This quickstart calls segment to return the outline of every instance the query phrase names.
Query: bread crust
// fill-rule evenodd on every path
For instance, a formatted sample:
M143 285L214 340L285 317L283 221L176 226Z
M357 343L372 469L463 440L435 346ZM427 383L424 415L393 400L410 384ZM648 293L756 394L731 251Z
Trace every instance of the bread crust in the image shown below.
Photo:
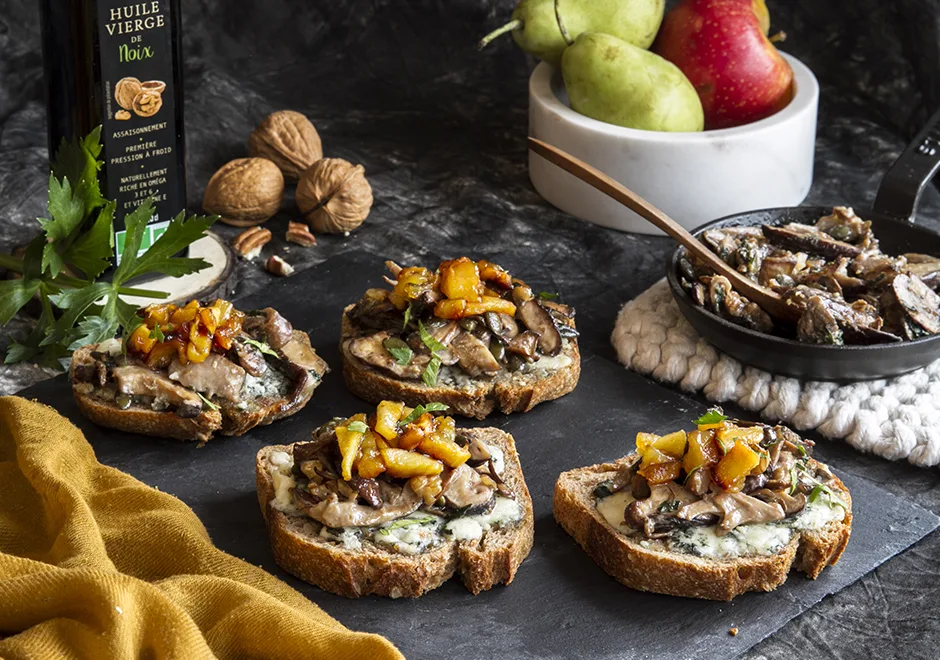
M522 521L511 527L485 532L480 541L446 541L439 546L418 555L407 555L370 546L359 550L347 549L297 528L310 518L288 515L270 506L275 494L267 459L275 451L290 451L289 444L261 448L256 457L256 478L258 501L267 529L275 560L282 569L327 591L351 598L372 594L391 597L417 597L439 586L457 574L466 587L475 595L496 585L511 583L520 565L532 548L534 532L534 518L531 498L525 483L512 436L494 428L462 429L467 436L476 436L485 442L499 446L504 451L505 463L503 477L524 509Z
M218 409L205 410L196 418L183 418L172 411L157 411L147 408L133 406L125 410L120 409L115 403L103 400L83 391L84 384L72 375L73 394L81 413L95 424L125 432L190 441L206 442L212 438L216 432L228 436L242 435L255 426L268 424L299 411L308 403L314 391L321 381L324 373L318 373L319 380L307 395L288 406L285 398L266 397L255 400L251 409L240 410L233 405L223 405ZM78 349L73 356L73 364L86 360L97 345L88 345ZM308 334L294 329L294 338L310 346Z
M569 340L565 353L572 360L570 365L556 370L547 377L521 386L481 379L475 389L463 389L439 385L432 388L419 381L407 381L396 379L366 364L351 354L348 341L357 336L347 314L355 305L349 305L344 310L342 321L342 336L340 349L343 361L343 374L347 387L352 393L366 401L376 404L383 400L395 400L402 401L411 406L433 402L443 403L449 406L448 412L482 420L499 408L502 413L527 412L542 402L556 399L572 391L577 385L581 370L579 350L576 339Z
M848 490L838 478L836 486L849 505L844 521L833 521L821 529L798 532L786 546L774 555L713 559L642 546L639 541L626 536L610 525L597 510L593 490L597 484L612 477L622 467L632 462L636 456L629 456L612 463L594 465L562 473L556 483L553 503L555 519L602 569L620 582L634 589L671 595L716 600L729 600L748 591L770 591L783 584L793 566L814 580L826 566L837 564L851 535L851 498Z

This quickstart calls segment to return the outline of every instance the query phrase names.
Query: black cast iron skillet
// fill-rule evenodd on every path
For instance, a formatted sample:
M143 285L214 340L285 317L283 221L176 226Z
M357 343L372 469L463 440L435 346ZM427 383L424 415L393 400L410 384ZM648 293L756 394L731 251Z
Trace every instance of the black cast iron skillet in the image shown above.
M679 246L667 260L667 278L681 312L701 336L721 350L742 362L770 372L811 380L832 380L843 381L885 378L912 371L940 358L940 335L891 344L836 346L808 344L754 331L726 320L696 304L678 280L678 261L685 248ZM884 175L872 210L855 210L859 216L872 222L872 228L883 252L890 255L914 252L940 256L940 234L914 224L914 214L921 192L940 167L940 113L938 111ZM731 226L779 225L794 222L813 224L819 218L832 212L830 206L800 206L768 209L731 215L702 226L692 233L698 238L708 229Z

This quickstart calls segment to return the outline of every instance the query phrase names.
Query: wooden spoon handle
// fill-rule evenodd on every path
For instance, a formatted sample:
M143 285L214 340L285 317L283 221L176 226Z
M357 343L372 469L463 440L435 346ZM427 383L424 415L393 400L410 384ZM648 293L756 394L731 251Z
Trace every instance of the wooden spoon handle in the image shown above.
M528 141L529 149L629 208L676 240L717 273L726 277L736 291L755 302L772 316L788 318L793 315L779 295L745 277L722 260L687 230L663 212L619 182L586 163L557 148L529 136Z

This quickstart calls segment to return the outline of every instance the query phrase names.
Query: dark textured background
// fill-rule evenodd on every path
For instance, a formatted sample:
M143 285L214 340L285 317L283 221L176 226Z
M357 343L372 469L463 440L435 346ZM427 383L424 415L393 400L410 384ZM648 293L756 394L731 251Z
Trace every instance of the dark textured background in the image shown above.
M247 2L183 0L190 207L197 209L207 177L226 160L243 155L249 130L272 109L291 108L307 113L321 132L326 153L364 164L377 201L366 224L350 237L322 237L314 249L293 248L285 256L298 267L310 266L344 250L388 250L404 258L469 250L547 265L562 290L576 298L594 298L598 321L611 325L618 306L660 277L662 259L671 244L666 239L627 235L582 224L548 207L530 187L525 168L526 82L532 63L507 39L480 55L473 46L478 36L506 20L513 4L507 0L276 0ZM815 182L810 201L865 206L873 200L879 177L931 110L940 107L940 16L938 0L770 0L774 28L789 33L783 49L803 59L816 73L822 85ZM935 534L844 591L828 599L749 652L750 658L936 657L940 627L935 614L940 604L940 536ZM37 4L34 0L2 0L0 16L0 250L24 243L36 229L34 218L44 212L47 159ZM940 512L938 474L860 456L856 469ZM0 392L12 392L45 375L31 366L0 368ZM272 281L252 263L239 265L239 293L255 291ZM919 220L940 228L940 196L930 188ZM268 225L280 236L296 211L286 202L283 212ZM284 248L276 239L264 253ZM316 291L304 292L315 305Z

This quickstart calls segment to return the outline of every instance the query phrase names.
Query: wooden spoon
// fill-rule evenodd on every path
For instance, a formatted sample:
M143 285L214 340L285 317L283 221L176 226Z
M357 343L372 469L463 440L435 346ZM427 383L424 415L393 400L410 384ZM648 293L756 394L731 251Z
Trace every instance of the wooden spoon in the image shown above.
M595 168L563 151L529 136L528 141L529 149L627 207L675 239L700 260L706 263L712 270L728 279L733 289L758 305L772 317L793 321L799 320L799 312L784 302L780 295L747 278L722 260L687 230L643 198Z

